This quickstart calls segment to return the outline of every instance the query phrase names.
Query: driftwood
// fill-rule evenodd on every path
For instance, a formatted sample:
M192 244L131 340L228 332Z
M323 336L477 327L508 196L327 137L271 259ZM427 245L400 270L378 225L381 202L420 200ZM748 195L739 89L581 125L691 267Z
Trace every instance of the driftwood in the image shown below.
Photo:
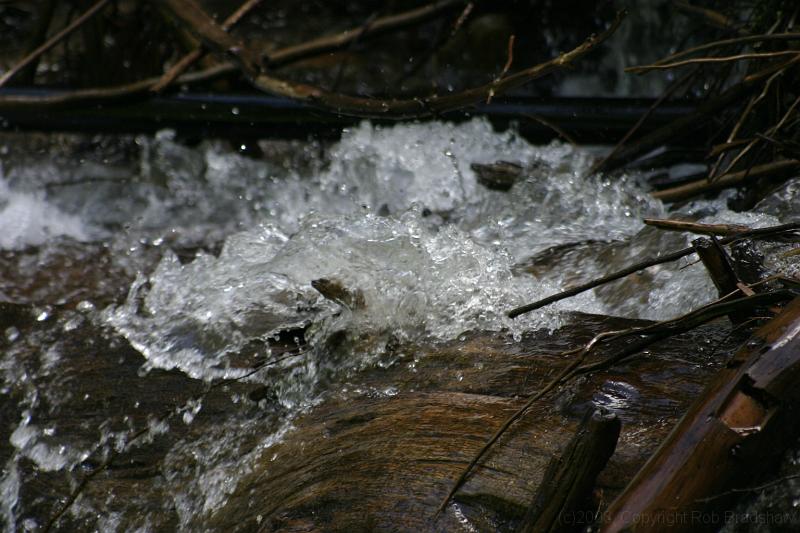
M586 510L585 505L589 500L598 475L614 452L619 437L621 426L620 419L613 414L599 410L592 410L587 413L573 438L568 444L560 457L553 459L548 466L533 502L517 531L521 533L557 532L574 530L578 524L590 525L591 511Z
M644 224L668 231L688 232L705 235L724 236L736 235L751 230L748 226L733 224L706 224L679 220L665 219L655 219L645 218L643 220Z
M609 508L603 531L694 531L719 527L724 524L726 508L731 500L722 494L733 487L739 487L764 473L796 438L800 429L795 418L800 394L796 384L800 376L800 298L796 298L773 320L760 329L719 373L662 445Z
M749 180L753 180L764 177L781 176L800 168L800 161L793 159L785 159L752 167L752 168L719 176L712 181L705 179L699 180L672 188L654 192L651 196L666 202L672 202L690 198L699 194L721 190L739 185Z
M609 282L622 278L645 268L677 260L695 252L693 246L663 255L656 258L650 258L610 274L545 298L538 301L515 308L508 312L508 316L512 318L556 302L576 295ZM730 236L720 240L719 244L728 244L746 238L758 238L782 233L800 229L800 223L794 222L788 224L756 229Z

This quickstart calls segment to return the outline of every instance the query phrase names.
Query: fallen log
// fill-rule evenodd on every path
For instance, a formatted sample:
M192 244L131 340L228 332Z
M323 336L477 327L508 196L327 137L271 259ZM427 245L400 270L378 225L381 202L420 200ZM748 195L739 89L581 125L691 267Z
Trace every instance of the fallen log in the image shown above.
M571 531L581 524L590 525L591 521L585 520L593 514L581 507L589 501L596 478L614 452L620 434L621 424L619 419L616 415L598 409L587 412L573 439L569 442L561 456L552 460L545 471L544 477L532 504L518 529L522 533Z
M729 510L735 492L730 491L751 482L779 459L800 432L796 412L800 404L800 391L795 385L800 377L800 298L795 298L777 317L757 331L718 374L657 451L640 470L621 495L613 502L605 516L602 531L691 531L717 529L732 517Z

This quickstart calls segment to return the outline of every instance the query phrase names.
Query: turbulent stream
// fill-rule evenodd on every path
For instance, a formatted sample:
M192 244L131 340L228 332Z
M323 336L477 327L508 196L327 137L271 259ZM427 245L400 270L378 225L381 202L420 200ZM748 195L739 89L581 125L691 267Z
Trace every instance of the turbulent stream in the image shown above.
M643 177L632 173L618 177L585 176L597 152L560 143L534 147L511 131L497 132L483 119L460 124L426 123L382 128L366 123L345 132L337 143L262 142L263 157L247 157L221 141L189 146L169 131L134 138L81 140L51 136L5 143L0 170L0 245L7 263L13 262L0 289L0 299L33 306L41 322L60 309L55 335L27 338L14 326L2 331L6 348L0 356L2 394L18 399L19 418L12 420L0 483L0 518L9 530L41 528L42 517L30 516L19 500L24 489L23 460L42 472L78 472L95 449L125 449L127 435L109 424L78 440L64 437L57 418L43 427L36 420L56 410L71 388L59 376L63 348L56 334L89 322L109 335L121 335L143 356L138 373L146 381L152 372L174 369L201 383L233 378L265 385L281 412L267 423L242 411L212 435L177 443L165 460L166 495L187 530L193 516L211 512L236 485L252 460L292 429L292 418L364 368L408 363L410 354L389 348L450 341L471 332L497 332L513 340L534 329L553 330L569 320L566 310L649 319L670 318L713 299L716 293L702 266L688 260L656 267L636 276L513 320L504 315L509 309L661 252L686 246L692 237L645 228L642 217L667 217L666 207L650 197ZM669 214L693 220L766 226L795 218L798 185L791 181L748 213L733 213L722 200L692 202ZM478 183L471 164L511 161L524 167L523 178L507 192L489 190ZM254 362L269 359L269 340L303 331L306 345L301 354L280 359L266 372L252 372ZM120 517L103 513L102 497L80 497L68 513L99 516L94 528L114 530ZM311 284L323 278L341 285L351 297L327 300ZM75 264L98 262L104 275L88 281L74 278ZM200 401L180 406L180 424L189 425L205 405ZM39 267L67 262L63 277L36 275ZM149 439L169 430L168 423L150 418ZM190 482L177 466L187 456L195 457ZM258 441L240 456L235 452L242 438ZM23 355L41 343L39 362ZM377 394L397 393L390 383ZM767 265L787 271L791 263ZM333 341L344 348L330 354Z

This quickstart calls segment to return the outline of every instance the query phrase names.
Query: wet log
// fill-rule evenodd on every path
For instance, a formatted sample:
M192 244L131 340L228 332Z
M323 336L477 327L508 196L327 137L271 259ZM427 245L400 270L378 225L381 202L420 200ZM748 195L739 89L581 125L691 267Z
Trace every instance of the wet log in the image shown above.
M285 368L264 369L259 379L206 383L174 370L141 371L144 359L128 342L92 319L93 313L78 306L85 299L99 307L125 298L132 273L108 267L106 247L78 242L37 264L39 278L24 284L20 273L31 263L30 250L0 253L0 273L5 273L5 295L17 303L0 305L0 350L13 355L14 365L29 378L8 382L0 400L0 465L18 465L19 491L9 497L18 523L37 523L40 531L106 531L111 516L118 531L135 530L146 522L152 531L287 531L459 531L471 526L481 531L513 530L518 526L543 479L548 462L565 447L588 408L606 408L624 422L617 451L596 481L606 500L620 492L717 368L733 344L718 326L703 326L653 347L650 355L597 371L562 388L504 436L460 490L451 506L435 520L435 511L454 479L499 424L571 362L561 352L587 343L602 331L642 326L647 322L587 315L565 317L569 325L552 335L548 330L526 334L520 342L498 333L471 334L444 344L403 346L388 367L375 365L334 377L320 403L293 418L285 433L279 433L285 413L276 401L272 376L283 376ZM27 454L36 443L53 450L93 452L72 469L42 471ZM31 426L56 430L19 449L9 438L29 417ZM138 442L108 457L103 453L118 439L101 440L100 429ZM232 369L249 369L258 360L244 352L231 360ZM202 397L202 409L186 419L188 402ZM284 357L280 341L269 350L274 360ZM33 407L26 400L34 391L42 399ZM609 355L601 350L588 361L601 362ZM284 349L297 349L289 334ZM139 432L163 426L150 436Z
M591 493L598 475L614 452L620 434L621 424L618 417L611 413L600 410L588 411L572 440L568 444L561 456L552 460L548 466L537 494L518 531L522 533L572 531L583 525L590 525L585 518L591 517L591 509L585 509L585 503L590 501Z
M789 445L796 441L800 428L797 422L797 411L800 407L800 390L796 386L800 373L800 298L795 298L778 316L756 332L714 379L661 446L609 508L602 531L691 531L717 529L734 517L728 510L736 493L732 490L754 482L779 460Z

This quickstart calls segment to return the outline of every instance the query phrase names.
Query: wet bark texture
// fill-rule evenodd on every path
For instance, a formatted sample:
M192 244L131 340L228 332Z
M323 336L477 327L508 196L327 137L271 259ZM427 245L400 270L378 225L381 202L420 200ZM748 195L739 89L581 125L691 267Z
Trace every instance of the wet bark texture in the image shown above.
M435 510L464 466L502 422L569 362L560 352L590 340L598 331L628 327L636 321L580 315L574 324L551 336L544 332L532 334L518 343L498 335L475 335L436 347L405 347L407 355L388 369L372 368L343 379L321 403L296 419L282 441L265 447L262 437L271 433L283 412L270 402L270 392L256 383L232 382L214 389L177 371L154 370L143 376L139 370L144 360L125 340L83 318L68 326L69 320L80 316L75 298L52 308L43 320L37 304L9 304L2 308L3 327L18 329L19 338L1 342L32 370L41 369L48 349L58 350L60 378L49 385L53 408L39 407L31 422L41 427L57 424L57 440L80 448L96 441L102 428L118 431L143 428L203 393L203 408L188 426L177 416L168 419L168 430L115 456L106 466L99 455L90 457L72 472L43 472L23 458L18 516L45 524L63 506L73 487L90 474L81 491L81 501L99 503L103 513L119 513L121 527L134 527L147 515L154 530L172 530L180 523L192 529L232 530L343 531L381 530L438 531L457 528L465 516L482 529L512 530L518 527L536 493L549 463L562 455L586 410L601 406L616 414L623 423L617 450L596 483L604 502L618 493L656 447L723 359L727 349L713 350L721 336L713 325L685 334L620 367L595 373L567 386L537 406L494 447L443 514L436 518ZM195 480L191 457L174 458L180 445L230 431L232 427L243 428L230 455L241 460L245 472L213 513L182 518L171 497ZM0 402L0 427L10 433L23 415L24 398L11 394ZM115 284L102 271L102 263L81 262L71 268L88 278L106 278L106 284L93 284L97 300ZM59 531L94 527L98 516L66 511L53 525ZM592 520L597 500L575 511L576 522ZM0 461L5 463L14 451L6 438L0 444ZM5 254L6 269L24 254Z

